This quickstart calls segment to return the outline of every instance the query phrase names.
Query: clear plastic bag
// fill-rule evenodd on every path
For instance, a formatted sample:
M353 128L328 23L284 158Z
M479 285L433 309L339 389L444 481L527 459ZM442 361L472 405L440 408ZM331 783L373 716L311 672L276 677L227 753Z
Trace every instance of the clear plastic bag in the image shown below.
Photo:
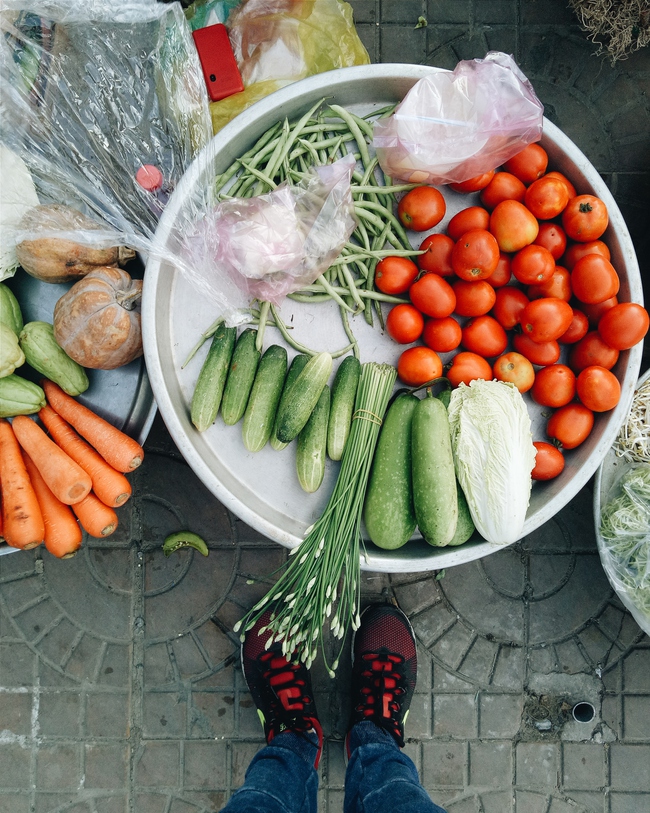
M0 15L0 74L3 90L0 100L0 141L22 158L33 178L40 203L66 204L97 222L100 228L66 234L16 232L15 241L61 236L95 246L127 245L147 253L167 197L211 134L208 98L198 57L180 3L160 4L150 0L115 2L108 0L5 0Z
M601 508L598 541L599 551L604 570L619 596L633 613L635 618L644 631L650 635L650 463L625 465L609 490L605 503Z
M532 87L511 56L500 52L489 52L484 59L460 61L453 71L439 70L417 82L391 116L376 122L374 130L374 144L380 165L386 174L393 178L407 182L435 184L459 183L497 167L530 143L540 139L543 125L543 107Z
M184 269L192 283L215 303L220 313L232 325L247 317L243 312L254 298L279 304L286 295L312 282L332 264L356 226L350 182L356 161L351 154L331 164L312 168L305 180L296 185L281 184L269 193L249 198L231 198L223 200L205 214L190 231L185 225L174 230L179 247L175 254L185 257Z
M213 127L215 133L236 115L264 96L299 79L333 69L370 63L370 58L354 27L352 7L342 0L245 0L231 12L226 23L234 53L245 87L244 91L210 105Z

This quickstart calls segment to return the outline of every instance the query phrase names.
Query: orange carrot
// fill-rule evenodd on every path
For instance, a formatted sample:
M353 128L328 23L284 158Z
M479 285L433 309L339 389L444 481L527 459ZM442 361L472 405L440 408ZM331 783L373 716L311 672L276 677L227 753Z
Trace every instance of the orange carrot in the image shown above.
M139 443L66 393L54 382L44 379L41 383L49 405L98 451L101 456L115 469L124 473L132 471L142 463L145 452Z
M50 553L59 558L69 558L75 555L81 544L83 536L81 529L70 507L57 499L45 482L35 464L27 454L23 453L24 462L42 512L45 528L44 543L46 548Z
M114 532L118 525L118 518L116 513L111 507L107 506L92 492L91 492L79 502L73 505L72 509L77 517L81 525L88 534L98 538L108 536Z
M38 416L45 426L53 440L76 462L81 466L91 478L93 491L105 504L111 507L118 507L127 501L131 495L132 491L131 485L123 473L119 472L107 463L99 453L83 440L79 436L65 420L49 406L45 406L39 411Z
M26 550L37 546L42 543L45 533L44 520L22 456L20 447L10 423L4 419L0 419L0 486L2 493L3 531L5 540L10 546Z
M12 427L18 441L24 450L29 454L48 486L59 500L66 504L73 504L86 496L91 489L92 483L90 476L53 441L46 434L35 422L26 416L20 415L13 418Z

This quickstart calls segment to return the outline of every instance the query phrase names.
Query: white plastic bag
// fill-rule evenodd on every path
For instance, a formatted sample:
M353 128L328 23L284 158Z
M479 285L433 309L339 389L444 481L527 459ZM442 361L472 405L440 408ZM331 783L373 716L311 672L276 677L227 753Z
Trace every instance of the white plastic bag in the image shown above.
M163 4L148 0L85 0L3 0L0 16L0 141L26 163L41 203L67 204L98 223L102 230L90 234L92 245L127 245L147 253L162 210L170 192L212 134L207 93L198 56L180 3ZM143 165L153 165L164 180L155 192L138 182L138 172ZM61 237L61 233L17 233L15 240ZM82 243L88 236L75 233L68 238Z
M409 182L435 184L459 183L496 168L530 143L540 139L543 125L543 107L532 87L511 56L498 52L489 52L485 58L459 62L454 71L438 70L417 82L391 116L377 121L374 128L374 145L382 170L394 179Z
M348 155L329 165L313 167L305 180L294 186L284 183L269 193L249 198L232 198L221 201L201 218L187 237L183 238L184 227L176 230L180 248L177 254L185 257L184 269L192 283L214 302L223 316L232 324L244 318L240 310L249 307L251 297L279 304L286 295L314 281L336 258L356 226L350 182L355 165L354 156Z
M604 504L601 508L598 546L602 564L608 579L621 599L633 614L638 624L646 633L650 635L650 463L626 464L610 489Z

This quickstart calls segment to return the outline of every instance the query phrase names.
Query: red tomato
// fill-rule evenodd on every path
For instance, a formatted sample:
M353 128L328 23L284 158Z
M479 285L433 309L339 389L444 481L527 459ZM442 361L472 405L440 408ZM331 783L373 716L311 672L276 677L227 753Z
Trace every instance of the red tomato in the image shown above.
M593 304L579 303L581 309L588 318L590 326L594 328L598 326L600 320L607 311L619 303L618 298L615 295L602 302Z
M527 392L533 385L535 378L535 372L531 362L525 356L513 351L500 356L493 364L493 375L498 380L514 384L521 393Z
M510 330L518 324L521 312L530 300L521 289L513 286L508 285L500 288L496 291L496 299L492 311L493 316L505 330Z
M553 275L542 283L528 286L527 293L531 299L546 297L555 297L563 300L569 302L572 296L571 281L571 277L569 271L565 268L561 266L556 266Z
M545 175L534 181L527 188L524 201L527 208L540 220L549 220L559 215L567 205L569 200L569 195L567 187L560 179L549 177Z
M512 258L511 268L513 276L524 285L538 285L549 281L553 276L555 269L555 261L549 250L536 244L529 244L516 252Z
M647 333L650 326L650 318L645 308L638 304L631 303L620 303L609 309L603 315L598 323L598 332L602 338L609 346L619 350L629 349L642 340Z
M434 318L426 320L422 336L424 343L430 348L440 353L450 352L455 349L460 345L462 336L462 331L459 323L452 316L448 316L443 318Z
M546 173L546 176L556 178L562 180L565 184L567 188L569 195L569 199L573 198L578 194L573 184L569 181L567 177L561 173L557 171L551 171Z
M511 259L510 255L502 252L500 252L499 261L495 270L490 277L490 284L495 288L503 287L509 283L511 279Z
M460 239L456 242L452 251L451 261L454 271L458 277L467 281L475 281L488 278L495 270L499 261L500 252L497 242L493 235L485 229L474 229L464 233Z
M505 352L508 341L507 334L501 325L492 317L487 314L473 318L462 327L462 344L465 349L487 358L498 356Z
M532 300L521 312L519 322L522 328L523 333L536 342L546 342L558 339L566 330L571 322L573 314L571 306L566 301L550 297Z
M539 224L539 230L536 238L534 244L543 246L549 250L556 261L560 259L566 250L567 240L566 236L562 228L558 225L549 221L545 221Z
M386 319L386 330L393 340L402 344L408 344L417 340L422 333L424 325L424 319L421 313L417 308L409 303L395 305L389 312Z
M521 151L504 163L504 168L520 179L526 186L545 174L548 164L548 154L538 143L534 142L524 147Z
M537 219L532 214L523 204L515 200L505 200L497 205L493 210L490 219L489 231L496 237L500 250L507 253L515 252L534 242L538 234L539 226Z
M496 294L494 289L489 282L485 280L481 280L474 282L470 282L463 280L457 280L452 285L456 298L456 302L455 313L460 316L471 317L479 316L488 313L494 305L496 298Z
M426 273L410 286L409 296L413 305L422 313L430 317L441 318L451 315L456 307L456 298L453 288L444 278L434 273Z
M542 368L537 374L531 392L532 399L542 406L557 408L565 405L572 401L576 392L576 377L573 371L566 365L556 363Z
M576 382L576 388L578 397L584 406L595 412L602 412L611 410L619 403L621 391L619 381L613 373L603 367L593 365L586 368L579 373Z
M578 373L589 366L596 365L601 366L609 370L616 364L619 356L619 351L604 342L597 330L586 333L584 337L572 346L569 355L568 364L574 372Z
M473 380L480 379L491 380L492 376L492 368L485 358L472 352L464 351L456 354L447 368L445 373L452 386L456 387L461 383L469 384Z
M571 199L562 213L562 225L568 238L580 242L586 242L596 240L602 236L608 226L608 212L605 203L597 197L589 194L583 194Z
M442 220L446 212L446 205L444 197L439 190L431 186L419 186L409 191L399 201L397 211L399 219L405 227L417 231L423 231L433 228Z
M559 360L561 352L560 346L556 340L545 342L535 342L526 335L522 333L516 333L513 337L513 345L516 351L520 353L530 360L534 365L544 366L555 363Z
M491 170L491 171L481 174L462 182L458 183L449 184L449 187L454 191L461 193L469 193L479 191L483 189L490 182L494 176L496 170Z
M522 181L509 172L502 171L496 173L488 185L481 191L480 196L481 203L490 211L494 209L497 204L505 200L516 200L523 203L526 188Z
M549 437L558 441L564 449L572 449L584 442L592 430L594 422L594 416L592 411L582 404L578 403L570 403L555 411L547 423L546 432Z
M587 316L580 310L574 308L572 322L563 335L559 337L558 342L562 344L573 344L577 342L585 336L589 329L589 322Z
M590 254L583 257L576 262L571 273L571 284L574 295L579 301L589 304L598 304L616 295L620 286L620 281L617 273L612 264L605 258L597 254Z
M454 246L454 241L446 235L438 233L434 233L426 237L418 248L426 253L417 256L415 259L418 266L423 271L436 273L444 277L453 276L454 273L451 264L451 253Z
M487 210L479 206L471 206L460 211L450 219L447 225L447 235L455 241L468 231L475 229L482 229L486 230L488 227L490 215Z
M577 260L586 255L594 253L599 254L609 260L611 260L610 251L606 243L600 240L596 240L583 243L572 243L566 250L563 260L563 264L571 271Z
M563 471L565 463L564 457L561 451L555 445L541 441L537 441L533 443L537 451L535 461L535 465L531 473L532 479L538 481L546 481L552 479L557 476Z
M418 268L415 263L406 257L388 256L380 260L376 267L375 274L375 285L381 292L392 295L405 293L416 278L418 274Z
M437 353L428 347L417 346L404 350L399 358L397 368L399 378L409 386L419 386L442 376L443 370L443 365Z

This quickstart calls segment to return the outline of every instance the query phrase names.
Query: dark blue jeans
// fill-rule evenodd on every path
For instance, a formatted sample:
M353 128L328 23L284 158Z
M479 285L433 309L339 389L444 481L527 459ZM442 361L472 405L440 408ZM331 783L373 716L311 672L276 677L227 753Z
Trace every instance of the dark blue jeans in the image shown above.
M415 765L399 748L391 735L368 720L353 727L350 737L351 754L346 771L344 813L446 813L443 809L433 803L420 783ZM299 736L291 733L283 733L255 755L247 771L244 785L234 793L222 813L317 813L318 775L312 764L316 749Z

